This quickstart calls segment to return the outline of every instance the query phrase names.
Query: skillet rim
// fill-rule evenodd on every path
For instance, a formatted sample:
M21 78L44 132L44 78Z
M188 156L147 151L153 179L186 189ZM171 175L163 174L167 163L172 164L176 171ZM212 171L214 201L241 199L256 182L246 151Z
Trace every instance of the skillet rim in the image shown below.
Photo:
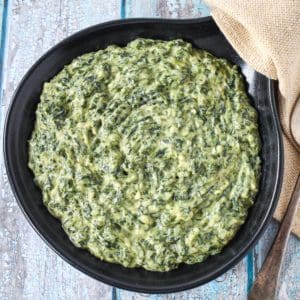
M276 177L275 186L268 209L265 213L262 221L252 238L243 247L236 256L229 260L220 267L202 278L194 279L188 283L178 284L170 284L164 287L152 286L153 287L139 285L112 278L85 266L69 256L68 253L49 236L46 230L40 228L39 223L34 220L33 215L23 204L23 197L19 194L15 185L14 177L12 169L10 165L9 152L10 147L8 143L9 137L9 126L12 126L11 115L13 109L16 104L16 99L22 87L28 78L43 61L48 56L53 52L60 48L65 44L77 37L84 36L93 31L118 26L125 24L144 23L180 24L213 23L218 26L209 15L208 17L189 19L173 19L151 18L133 18L122 20L111 21L94 25L81 30L64 39L51 48L36 61L25 74L19 83L13 95L7 110L4 124L3 137L3 147L4 161L9 181L14 197L17 201L18 205L28 222L46 244L65 261L80 271L97 280L116 287L132 291L146 293L166 293L177 292L197 287L206 283L216 278L230 269L240 261L255 245L264 232L271 219L277 205L282 184L284 159L283 152L283 145L278 115L276 110L275 91L275 80L267 79L268 85L268 89L267 93L270 104L271 113L276 129L274 135L276 135L276 142L278 146L277 161L277 173L273 175Z

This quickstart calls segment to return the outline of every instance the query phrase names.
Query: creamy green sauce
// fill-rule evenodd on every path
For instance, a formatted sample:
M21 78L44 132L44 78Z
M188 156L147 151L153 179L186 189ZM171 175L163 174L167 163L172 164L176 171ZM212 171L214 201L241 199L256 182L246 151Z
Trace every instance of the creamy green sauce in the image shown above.
M195 49L188 43L181 40L165 41L138 39L124 47L110 46L105 49L77 57L49 82L45 83L36 114L36 123L29 145L29 165L43 194L43 200L50 213L61 220L63 228L75 246L86 249L101 259L128 267L140 266L148 270L167 271L175 268L181 263L193 264L219 252L233 237L246 218L248 209L252 204L259 187L260 167L259 151L260 147L256 111L250 104L246 94L242 78L237 68L223 59L218 59L205 51Z

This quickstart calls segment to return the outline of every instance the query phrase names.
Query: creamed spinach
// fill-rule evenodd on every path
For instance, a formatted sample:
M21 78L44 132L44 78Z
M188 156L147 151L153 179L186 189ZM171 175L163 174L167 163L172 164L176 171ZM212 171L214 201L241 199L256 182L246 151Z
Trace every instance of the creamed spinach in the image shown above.
M193 264L219 252L233 237L243 222L258 190L260 171L260 146L256 111L250 104L245 91L242 77L235 66L204 51L195 49L188 43L181 40L165 41L145 39L136 39L125 47L111 46L97 52L85 54L75 59L44 86L36 113L36 123L29 145L29 165L34 173L36 182L42 191L44 203L52 215L60 219L65 231L76 247L84 248L101 259L128 267L142 267L148 270L167 271L175 268L181 263Z

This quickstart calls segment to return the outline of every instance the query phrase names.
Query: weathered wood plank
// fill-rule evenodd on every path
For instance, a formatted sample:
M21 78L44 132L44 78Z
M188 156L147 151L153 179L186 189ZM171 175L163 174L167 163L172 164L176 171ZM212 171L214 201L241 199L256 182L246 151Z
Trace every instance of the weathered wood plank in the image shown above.
M1 160L1 175L0 182L1 190L0 213L0 299L110 299L112 288L96 281L76 270L66 263L62 259L46 246L29 225L18 208L11 192L4 169L3 160ZM96 0L76 1L59 0L51 1L16 1L9 4L9 22L3 86L4 91L3 110L6 110L13 92L21 78L29 67L48 49L67 36L78 30L90 25L112 19L119 18L119 0L101 1Z
M278 299L282 300L289 299L300 299L300 242L298 237L291 235L288 243L286 256L284 262L282 269L281 275L281 279L279 283L279 292ZM259 271L276 235L279 225L277 221L272 221L264 234L258 243L254 250L254 269L256 275Z
M137 17L141 16L150 17L177 17L181 18L188 17L197 17L201 14L203 16L208 15L209 10L203 6L202 1L163 1L158 0L154 1L144 1L133 0L127 1L126 12L126 17ZM239 273L233 285L241 285L245 289L251 286L255 275L259 270L267 252L273 240L276 233L277 224L274 220L266 232L261 239L256 247L241 264L245 268L237 268L245 273ZM286 262L283 268L282 277L282 282L280 290L280 299L300 299L300 289L299 266L300 245L299 241L296 237L292 236L289 242ZM218 299L224 297L232 299L233 295L230 291L230 285L222 287L222 296L214 294L216 288L213 282L203 287L198 288L185 293L184 299L190 298L191 299ZM119 294L121 299L137 298L135 299L144 298L140 295L122 291L121 290ZM163 297L158 296L159 299L169 299L173 295L168 295ZM182 295L176 294L175 299L181 299ZM241 294L237 299L243 299L246 297ZM226 281L233 279L229 277ZM200 292L202 293L200 297Z
M49 249L45 245L32 230L17 207L9 188L3 165L3 160L1 160L1 174L0 181L1 191L0 212L0 299L111 299L111 287L97 282L72 268ZM4 88L4 111L6 109L12 94L18 82L31 64L43 53L61 39L77 30L93 24L120 17L119 0L101 1L94 0L78 1L57 0L53 1L15 1L9 4L9 30L5 63L4 80L2 84ZM117 290L116 295L120 299L246 299L247 278L247 259L217 280L202 287L185 292L176 294L151 296ZM125 17L197 17L205 15L209 12L200 0L150 0L126 0ZM283 270L282 282L279 299L300 299L300 279L299 275L300 263L300 246L299 239L291 236L288 247L288 252ZM254 252L253 262L254 274L258 271L276 232L276 225L274 221L260 241Z
M3 13L4 7L4 1L2 0L0 2L0 25L2 24ZM2 31L2 26L0 26L0 37L1 37ZM1 48L1 43L0 46Z
M136 293L131 292L122 290L118 290L117 294L119 299L126 300L143 300L147 299L164 300L193 300L200 299L198 300L217 299L246 299L247 291L245 281L246 283L246 276L247 272L245 263L239 263L237 266L215 280L207 284L200 287L183 292L173 294L159 295L151 295Z
M279 291L279 299L295 299L300 300L300 241L296 236L292 235L290 238L288 245L287 254L284 261L283 270L281 278L281 283Z
M122 290L117 290L117 298L122 300L155 299L163 300L172 299L245 299L247 294L247 260L245 259L234 268L214 281L201 287L184 292L174 294L149 296L144 294L134 293ZM126 17L152 17L175 18L186 18L206 16L209 14L209 9L204 5L203 1L193 1L189 0L185 1L169 1L157 0L155 1L137 0L126 1L125 13Z
M134 17L151 17L174 18L191 18L205 16L209 15L209 10L202 0L171 0L167 1L163 0L154 0L150 1L144 0L126 0L125 15L127 18Z

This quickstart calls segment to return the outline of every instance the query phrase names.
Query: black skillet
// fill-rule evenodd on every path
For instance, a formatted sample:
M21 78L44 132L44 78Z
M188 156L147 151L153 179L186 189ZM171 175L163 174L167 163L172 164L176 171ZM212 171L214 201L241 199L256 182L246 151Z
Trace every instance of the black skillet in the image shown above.
M275 108L274 83L269 79L251 69L237 54L230 45L211 18L207 17L193 20L132 19L105 23L91 27L74 34L57 45L40 58L27 73L17 88L10 106L5 125L4 140L4 153L8 177L15 196L21 209L33 227L50 247L56 251L62 258L81 271L99 280L111 285L130 290L149 293L164 293L184 290L198 286L214 279L238 263L255 244L265 229L271 218L278 199L282 180L283 158L283 150L278 119ZM163 273L147 271L141 268L129 269L116 264L103 262L85 251L74 247L62 229L60 222L49 214L47 209L43 206L41 192L34 183L32 173L27 166L28 158L28 140L33 129L35 118L35 110L39 101L39 97L44 82L48 81L66 65L70 63L74 58L84 53L104 48L111 44L125 45L136 37L141 37L168 40L181 38L192 43L195 47L207 50L216 56L224 58L239 66L247 83L248 93L259 114L259 126L262 143L261 157L263 162L260 189L253 206L249 212L248 218L235 237L224 249L219 255L212 256L202 263L191 265L181 265L178 269Z

